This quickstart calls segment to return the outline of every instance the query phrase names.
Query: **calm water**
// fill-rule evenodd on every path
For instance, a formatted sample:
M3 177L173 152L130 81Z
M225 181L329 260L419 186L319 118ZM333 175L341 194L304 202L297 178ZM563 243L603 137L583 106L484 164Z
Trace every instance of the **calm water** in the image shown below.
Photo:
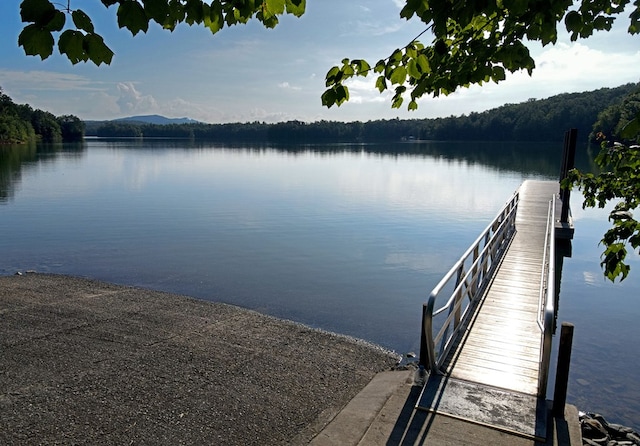
M85 276L227 302L371 341L402 353L419 350L420 308L432 287L482 230L524 179L557 179L561 148L531 145L405 144L382 146L229 147L171 141L114 141L90 140L81 145L7 149L0 156L0 275L28 270ZM572 204L576 227L572 257L564 260L559 320L576 324L569 400L583 410L603 412L609 419L640 427L640 389L635 381L640 364L634 342L640 338L640 263L634 259L632 276L620 286L605 282L600 271L598 241L606 227L606 211L582 211L579 196L574 196Z

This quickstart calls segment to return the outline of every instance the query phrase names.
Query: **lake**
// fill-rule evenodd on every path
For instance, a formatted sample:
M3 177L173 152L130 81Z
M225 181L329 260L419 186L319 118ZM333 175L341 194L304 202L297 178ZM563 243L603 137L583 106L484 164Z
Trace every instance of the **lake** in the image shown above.
M208 300L226 302L331 331L364 339L401 353L419 352L420 308L433 287L525 179L558 179L562 144L512 144L405 143L372 145L234 146L171 140L88 140L81 144L0 148L0 275L30 270L81 276L184 294ZM620 285L605 281L599 265L599 241L607 226L607 210L582 210L580 193L573 193L571 205L576 228L571 257L564 260L558 320L576 324L568 400L582 410L602 412L608 420L640 427L640 389L636 381L640 360L633 345L640 336L640 263L634 256L631 276ZM590 153L581 149L578 167L589 168Z

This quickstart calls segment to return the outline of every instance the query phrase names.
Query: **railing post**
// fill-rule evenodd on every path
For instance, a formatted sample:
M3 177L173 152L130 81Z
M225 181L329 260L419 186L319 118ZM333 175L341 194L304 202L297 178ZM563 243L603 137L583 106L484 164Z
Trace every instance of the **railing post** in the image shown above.
M483 248L482 263L482 274L483 278L486 277L487 269L488 254L485 248L486 248L489 242L490 233L489 235L488 231L485 236Z
M437 372L436 358L433 334L433 323L432 319L434 300L436 300L431 295L427 303L423 305L423 321L422 328L423 336L421 342L421 347L420 364L423 364L427 370L431 373Z
M420 346L419 365L423 365L427 370L429 369L428 354L427 338L426 331L426 309L427 305L423 303L422 312L421 331L420 342Z
M478 288L477 284L479 280L478 273L478 266L477 262L479 255L479 247L480 246L476 245L473 251L473 262L472 275L471 292L471 296L475 296Z
M560 177L560 183L566 178L569 171L574 168L575 162L575 156L577 136L577 129L573 128L565 133L563 159ZM560 189L560 197L562 205L560 220L563 223L568 223L570 196L570 189Z
M455 331L458 327L460 323L461 315L462 288L460 288L455 297L453 309L455 310L454 323L453 330ZM459 286L465 273L464 268L464 261L459 268L457 274L455 285L456 289Z

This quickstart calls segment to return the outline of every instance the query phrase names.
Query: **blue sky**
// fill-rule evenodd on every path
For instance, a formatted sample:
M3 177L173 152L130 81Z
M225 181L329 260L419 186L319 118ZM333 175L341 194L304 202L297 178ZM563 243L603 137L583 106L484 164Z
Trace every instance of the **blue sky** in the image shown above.
M535 43L530 47L537 65L533 77L520 73L509 75L506 82L463 89L447 97L422 99L416 112L391 109L389 95L380 95L373 87L374 77L361 78L350 84L351 100L339 108L325 109L321 104L325 73L344 57L364 58L373 63L409 42L424 29L424 24L415 20L407 22L399 17L402 0L307 0L307 12L301 19L286 15L275 29L269 30L257 22L224 29L214 36L206 29L181 25L172 34L152 24L148 33L135 36L117 27L114 7L107 9L97 0L72 0L72 7L81 8L92 17L96 29L115 53L111 66L97 66L81 63L75 66L56 52L47 60L25 55L16 42L23 25L20 20L19 1L1 0L0 5L0 87L17 103L26 103L57 115L74 114L83 119L111 119L130 115L159 114L170 117L188 117L210 123L256 121L273 122L295 119L306 121L324 120L359 121L397 118L428 118L463 114L566 92L576 92L640 81L639 36L629 36L623 21L611 31L573 44L564 33L556 45L543 48ZM422 41L429 42L431 38L425 34Z

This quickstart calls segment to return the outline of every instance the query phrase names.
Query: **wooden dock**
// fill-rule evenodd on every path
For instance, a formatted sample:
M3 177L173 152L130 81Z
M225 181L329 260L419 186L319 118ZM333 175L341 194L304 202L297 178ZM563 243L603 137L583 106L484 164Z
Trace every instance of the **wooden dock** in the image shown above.
M550 181L525 181L520 189L516 218L516 231L478 300L477 306L456 337L439 373L432 373L416 408L441 413L531 438L543 440L546 432L547 408L545 398L541 394L540 384L543 331L539 323L540 311L541 281L545 273L544 252L549 202L559 191L559 183Z

